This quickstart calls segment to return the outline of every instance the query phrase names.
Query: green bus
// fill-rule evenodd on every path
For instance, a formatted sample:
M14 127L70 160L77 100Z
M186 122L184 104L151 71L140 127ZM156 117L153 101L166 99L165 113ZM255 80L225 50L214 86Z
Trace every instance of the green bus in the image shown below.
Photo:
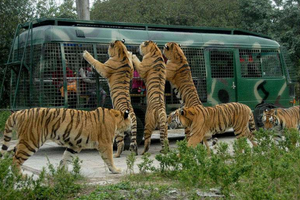
M63 19L37 19L30 22L18 25L6 66L6 72L11 71L10 86L10 101L11 109L16 110L35 107L67 107L90 110L99 106L112 107L107 82L88 66L82 57L83 50L88 50L97 59L104 63L108 58L107 51L110 41L125 39L128 50L138 55L138 47L144 40L154 40L161 49L169 41L180 43L191 67L193 79L200 98L205 106L213 106L220 103L239 102L246 104L254 111L257 126L260 126L260 114L264 109L277 106L284 107L289 107L293 105L294 93L294 87L289 75L288 58L280 44L265 35L237 29L213 28L122 23L114 23L98 21L90 21ZM143 126L146 107L146 97L143 84L139 77L135 76L132 81L136 87L132 89L131 100L138 119L138 143L143 139ZM165 89L166 108L168 113L181 106L168 82ZM66 87L67 83L73 83L73 88ZM0 90L2 95L3 82Z

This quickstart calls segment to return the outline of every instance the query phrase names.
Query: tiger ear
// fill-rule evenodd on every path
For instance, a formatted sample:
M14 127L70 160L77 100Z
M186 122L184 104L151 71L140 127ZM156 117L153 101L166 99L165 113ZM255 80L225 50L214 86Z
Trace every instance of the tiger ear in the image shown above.
M144 44L144 46L146 46L151 42L149 41L145 41Z
M183 45L179 44L177 45L180 47Z
M169 46L165 45L164 48L167 50L169 50Z
M124 113L124 119L127 119L129 115L129 110L126 110Z
M115 44L116 43L110 43L110 47L113 48Z
M122 39L122 43L125 44L125 39Z
M120 113L120 111L112 109L109 110L111 114L115 117L119 117Z

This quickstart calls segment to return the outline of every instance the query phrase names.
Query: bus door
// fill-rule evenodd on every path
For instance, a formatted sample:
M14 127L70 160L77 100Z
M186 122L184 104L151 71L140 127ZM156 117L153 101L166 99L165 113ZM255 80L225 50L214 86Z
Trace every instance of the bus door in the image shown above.
M207 95L208 93L207 99L208 105L214 106L214 105L222 103L235 102L237 99L237 91L236 93L237 87L235 74L236 62L235 49L215 48L205 48L205 62L207 73Z

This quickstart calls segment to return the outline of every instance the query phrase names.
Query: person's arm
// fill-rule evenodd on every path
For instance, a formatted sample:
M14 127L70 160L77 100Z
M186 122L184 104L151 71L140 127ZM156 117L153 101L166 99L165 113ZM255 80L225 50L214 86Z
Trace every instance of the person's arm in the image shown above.
M84 82L92 84L96 83L96 81L94 80L92 80L86 77L86 75L83 69L84 68L80 68L80 72L79 70L80 74L80 76L84 79L82 79Z

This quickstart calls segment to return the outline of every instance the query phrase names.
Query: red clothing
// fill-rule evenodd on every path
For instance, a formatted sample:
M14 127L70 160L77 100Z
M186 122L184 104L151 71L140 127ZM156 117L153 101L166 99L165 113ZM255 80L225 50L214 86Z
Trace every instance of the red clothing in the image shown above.
M57 68L57 70L56 71L52 73L53 83L57 88L60 88L63 84L63 72L62 68ZM74 73L73 72L70 68L66 67L66 77L74 77Z
M137 89L141 87L143 87L144 83L143 85L143 81L139 78L139 75L137 71L135 70L133 74L132 87L132 89Z

